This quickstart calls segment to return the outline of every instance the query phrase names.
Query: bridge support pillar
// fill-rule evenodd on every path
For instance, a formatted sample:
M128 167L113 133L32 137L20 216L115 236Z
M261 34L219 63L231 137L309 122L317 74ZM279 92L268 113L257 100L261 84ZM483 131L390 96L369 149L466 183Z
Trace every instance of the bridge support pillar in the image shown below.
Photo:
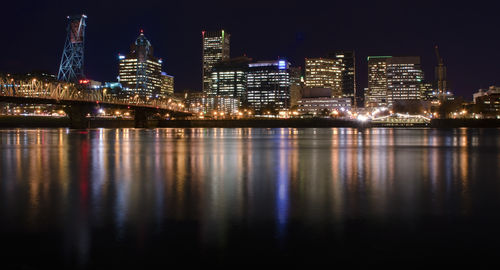
M92 107L88 105L82 105L72 104L74 105L70 105L66 106L65 111L70 120L70 128L77 129L84 129L89 128L90 123L86 116L92 111Z
M148 126L148 117L150 113L147 112L147 110L139 108L136 108L134 111L134 124L135 128L147 128Z

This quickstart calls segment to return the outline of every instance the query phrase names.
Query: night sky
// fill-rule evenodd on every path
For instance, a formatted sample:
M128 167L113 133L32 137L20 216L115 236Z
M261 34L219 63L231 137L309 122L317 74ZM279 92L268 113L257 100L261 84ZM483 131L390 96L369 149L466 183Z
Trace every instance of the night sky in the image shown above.
M231 34L231 57L246 54L256 60L270 60L285 56L295 65L304 65L304 57L326 56L329 51L355 49L357 56L358 90L367 86L367 71L366 55L414 55L421 56L426 79L433 79L436 62L433 46L438 44L448 70L448 78L454 92L469 99L477 89L500 84L500 24L498 9L494 2L468 1L461 3L457 1L392 1L388 2L372 1L261 1L206 1L202 4L189 1L122 1L114 3L102 1L12 1L2 4L2 14L0 18L2 33L0 71L17 73L43 69L56 75L65 39L66 15L85 13L88 17L86 42L85 71L87 77L100 81L116 81L118 68L117 53L126 54L142 28L155 49L155 55L164 59L163 69L176 78L176 91L187 89L199 91L201 87L201 31L223 28Z

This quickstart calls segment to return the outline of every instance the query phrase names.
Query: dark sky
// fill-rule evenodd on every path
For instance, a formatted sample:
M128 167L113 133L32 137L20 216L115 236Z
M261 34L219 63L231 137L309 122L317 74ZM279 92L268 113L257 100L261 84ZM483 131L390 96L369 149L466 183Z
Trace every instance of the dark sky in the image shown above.
M366 55L421 55L426 79L432 79L436 62L433 46L438 43L448 69L448 76L454 92L469 99L476 89L500 84L500 22L495 1L482 2L478 1L406 1L271 1L206 1L199 3L188 1L154 1L144 0L111 2L107 1L68 1L10 1L1 5L0 25L2 32L0 71L11 72L26 72L34 70L45 70L53 73L57 72L65 37L66 15L84 13L88 15L85 58L85 73L90 78L101 81L115 81L117 74L117 53L128 53L130 45L142 29L155 48L155 55L164 59L164 71L176 77L176 91L187 89L201 90L201 31L225 28L231 35L231 55L235 57L245 53L256 60L272 60L279 56L286 57L295 65L304 65L304 57L324 56L331 51L345 49L355 49L357 56L358 89L366 87Z

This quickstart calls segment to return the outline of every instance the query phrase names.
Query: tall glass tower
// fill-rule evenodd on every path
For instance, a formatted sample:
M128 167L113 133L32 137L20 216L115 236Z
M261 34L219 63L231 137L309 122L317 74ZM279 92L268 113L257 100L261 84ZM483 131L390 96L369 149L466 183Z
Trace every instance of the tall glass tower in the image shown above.
M336 51L329 54L328 58L332 59L336 59L339 63L341 69L342 77L341 87L342 89L342 97L350 98L356 106L357 89L356 88L356 70L355 51Z
M392 57L390 56L368 56L368 91L365 95L365 107L385 107L388 105L387 90L388 86L387 79L387 59Z
M423 79L423 72L420 63L420 57L415 56L411 57L392 57L386 59L387 88L388 104L391 108L396 101L420 100L422 99L421 90L421 86Z
M205 92L209 95L228 96L239 99L242 103L246 101L247 74L248 66L252 59L244 56L217 63L211 70L210 83L210 88Z
M274 61L262 61L249 64L247 76L247 100L251 108L252 108L258 113L264 113L265 111L289 109L290 105L290 82L291 78L290 73L290 63L285 60L281 59Z
M131 96L136 96L141 99L156 98L160 95L163 82L161 76L162 60L153 56L153 48L151 44L145 36L142 30L139 36L131 46L130 52L127 56L119 55L119 81L122 85L124 90Z
M230 58L230 34L222 30L217 31L213 31L209 32L205 31L202 31L202 46L203 44L202 55L203 67L202 72L203 88L203 92L208 92L210 88L210 79L211 71L215 64Z

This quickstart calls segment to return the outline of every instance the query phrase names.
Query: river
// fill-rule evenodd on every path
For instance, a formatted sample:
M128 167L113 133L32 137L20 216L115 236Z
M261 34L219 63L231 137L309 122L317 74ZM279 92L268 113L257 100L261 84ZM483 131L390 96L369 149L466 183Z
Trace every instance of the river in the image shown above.
M495 264L500 248L500 129L403 129L377 128L361 130L348 128L272 129L239 128L231 129L194 129L0 129L0 265L18 269L39 269L46 267L70 269L147 267L178 265L257 265L270 264L295 266L317 264L361 266L368 265L425 265L431 261L444 265Z

